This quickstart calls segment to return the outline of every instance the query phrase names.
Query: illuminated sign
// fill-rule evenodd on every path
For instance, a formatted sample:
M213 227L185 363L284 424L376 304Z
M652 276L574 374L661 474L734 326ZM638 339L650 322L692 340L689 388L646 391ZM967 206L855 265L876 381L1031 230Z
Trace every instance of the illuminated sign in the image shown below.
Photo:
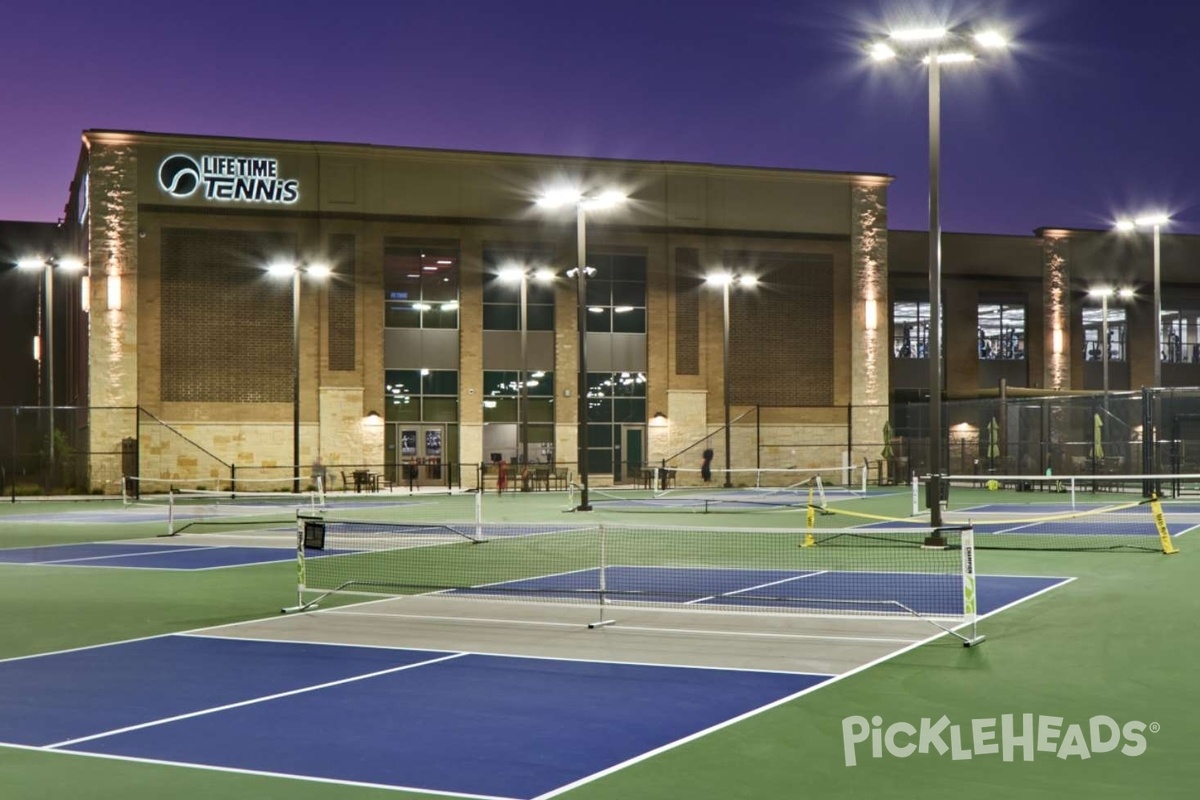
M172 197L184 200L200 191L205 200L277 204L295 204L299 198L299 180L292 178L284 178L279 175L278 160L267 157L223 156L201 156L197 158L177 153L164 159L158 167L158 183L161 190Z

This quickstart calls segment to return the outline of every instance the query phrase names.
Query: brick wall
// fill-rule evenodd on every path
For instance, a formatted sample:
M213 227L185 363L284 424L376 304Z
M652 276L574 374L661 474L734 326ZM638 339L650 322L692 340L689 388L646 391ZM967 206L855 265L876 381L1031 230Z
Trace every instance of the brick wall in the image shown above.
M329 250L336 277L328 285L328 315L329 319L327 336L328 356L328 368L332 371L354 371L356 367L357 322L356 311L356 277L355 236L351 234L334 234L329 236Z
M228 230L165 228L162 233L161 276L161 399L165 402L233 402L240 403L291 402L293 398L292 304L291 281L268 277L261 266L280 254L295 253L295 237L285 233Z
M699 273L699 256L697 248L676 248L676 267L674 284L675 306L675 373L679 375L698 375L700 371L700 292L703 281Z
M753 289L731 288L730 311L730 362L731 402L742 405L791 406L823 406L832 404L834 395L834 273L832 256L797 254L764 256L754 253L755 258L744 270L759 275L759 285ZM728 263L746 262L746 255L726 259Z

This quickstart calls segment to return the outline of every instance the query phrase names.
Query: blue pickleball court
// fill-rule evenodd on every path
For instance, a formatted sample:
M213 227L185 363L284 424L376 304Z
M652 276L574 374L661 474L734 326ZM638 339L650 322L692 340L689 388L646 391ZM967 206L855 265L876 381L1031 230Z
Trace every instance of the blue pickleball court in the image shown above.
M813 613L914 614L947 617L962 616L962 575L906 572L813 571L641 566L612 566L603 571L591 569L503 582L449 592L485 596L529 595L549 599L567 599L604 593L607 601L692 606L715 606L802 611ZM978 614L987 614L1067 581L1058 577L981 575L977 577Z
M106 755L332 781L495 798L532 798L818 686L831 676L800 673L662 666L448 652L176 635L0 662L0 742L52 750Z
M0 549L0 564L10 564L193 571L279 562L296 560L295 550L284 547L164 544L148 541L143 543L97 542L20 548ZM317 557L337 555L344 551L329 550Z

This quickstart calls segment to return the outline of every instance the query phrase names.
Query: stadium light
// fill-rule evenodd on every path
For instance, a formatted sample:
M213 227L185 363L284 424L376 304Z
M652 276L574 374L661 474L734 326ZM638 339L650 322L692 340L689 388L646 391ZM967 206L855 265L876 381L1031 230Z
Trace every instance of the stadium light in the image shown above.
M579 345L579 371L577 388L578 416L578 464L581 486L581 496L577 511L592 511L589 501L588 446L587 363L586 278L594 270L586 265L586 219L588 211L611 209L624 204L628 198L623 192L613 189L607 189L592 193L587 193L575 188L558 188L545 191L535 202L542 209L551 210L574 206L576 213L577 247L576 267L567 273L576 280L577 318Z
M929 131L929 274L930 324L929 341L930 385L929 419L930 427L930 465L929 504L932 528L942 526L942 450L945 434L942 423L941 278L940 170L940 71L943 64L974 62L989 52L1006 49L1009 40L1000 33L989 28L931 26L923 28L899 29L890 32L885 40L878 39L864 44L870 59L880 63L901 59L926 65L928 80ZM931 545L942 545L940 535L936 533L927 542Z
M327 281L332 274L332 268L324 263L309 264L280 260L267 265L266 271L273 277L282 278L290 277L292 285L293 404L292 459L293 463L292 482L292 492L300 492L300 340L299 326L302 277L306 274L319 281Z
M730 286L752 287L757 284L757 277L726 272L710 273L704 280L711 285L721 287L722 293L723 351L723 400L724 408L725 488L732 488L731 471L731 391L729 370L730 356Z
M1110 285L1089 289L1088 296L1101 299L1101 341L1102 363L1102 388L1106 412L1108 406L1109 384L1109 364L1110 358L1108 305L1109 299L1115 296L1127 300L1134 296L1133 290L1129 288L1114 289Z
M45 258L41 256L20 258L16 263L17 269L28 272L42 271L43 280L43 304L42 319L44 330L34 335L34 352L40 366L44 362L45 402L48 409L48 418L51 435L48 440L48 480L53 479L55 455L54 449L55 413L56 398L54 382L55 374L54 357L55 353L54 338L55 327L54 320L53 272L60 271L77 274L85 267L80 259L70 256Z
M1160 240L1161 228L1171 221L1169 215L1158 213L1118 220L1115 226L1118 231L1129 233L1136 232L1139 228L1148 227L1152 229L1153 237L1153 315L1155 329L1153 361L1153 386L1162 387L1161 365L1162 359L1162 321L1161 292L1161 245Z

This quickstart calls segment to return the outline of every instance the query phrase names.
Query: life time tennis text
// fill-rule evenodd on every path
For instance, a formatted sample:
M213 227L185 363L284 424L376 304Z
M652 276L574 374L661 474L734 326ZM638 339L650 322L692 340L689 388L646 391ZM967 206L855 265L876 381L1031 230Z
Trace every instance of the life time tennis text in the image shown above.
M206 199L227 200L244 200L290 204L298 199L298 181L279 179L277 159L219 156L201 156L200 161Z
M198 157L182 154L168 156L159 166L159 185L166 194L179 199L186 198L201 190L205 200L284 204L293 204L299 199L299 183L297 179L280 177L277 159L267 157L207 155Z
M1086 760L1097 754L1117 752L1129 757L1140 756L1147 748L1146 732L1158 733L1158 723L1147 724L1136 720L1120 724L1109 716L1097 715L1082 723L1064 724L1064 717L1028 714L1006 714L996 718L974 719L962 726L943 716L936 720L924 718L917 724L897 722L886 725L881 717L850 716L842 720L843 741L846 766L855 766L868 749L872 758L879 759L886 753L897 758L906 758L915 754L949 756L953 760L969 760L975 757L1000 755L1005 763L1017 760L1034 761L1037 754L1046 753L1064 760L1075 758Z

